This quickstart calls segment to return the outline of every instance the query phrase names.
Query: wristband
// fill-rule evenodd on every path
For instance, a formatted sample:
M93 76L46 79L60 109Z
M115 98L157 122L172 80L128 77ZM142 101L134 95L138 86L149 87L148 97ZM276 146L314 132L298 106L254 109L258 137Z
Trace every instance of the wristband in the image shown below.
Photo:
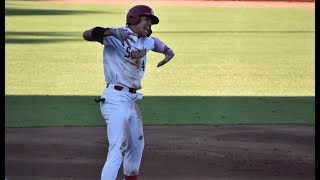
M104 33L105 31L109 29L109 28L96 27L94 28L93 29L91 33L91 36L93 40L100 42L101 44L103 43Z

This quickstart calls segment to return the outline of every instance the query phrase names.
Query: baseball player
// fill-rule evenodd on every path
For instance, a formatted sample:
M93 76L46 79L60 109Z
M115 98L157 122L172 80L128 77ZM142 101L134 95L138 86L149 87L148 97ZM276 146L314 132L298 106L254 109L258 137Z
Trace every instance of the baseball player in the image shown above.
M127 14L126 19L126 26L122 27L110 27L112 28L97 27L87 30L83 33L83 38L88 41L94 41L99 42L104 45L103 56L103 63L106 86L102 93L101 97L95 100L100 103L101 113L107 124L107 134L109 145L107 159L101 173L101 180L115 180L121 165L123 162L124 176L124 180L137 180L144 146L144 140L143 125L140 111L135 101L142 98L142 94L137 92L141 87L141 79L144 75L146 64L146 54L151 50L165 55L164 59L158 63L158 67L162 66L172 59L174 55L173 51L164 43L156 37L151 37L152 31L151 29L152 25L158 24L159 20L151 8L145 5L138 5L131 8Z

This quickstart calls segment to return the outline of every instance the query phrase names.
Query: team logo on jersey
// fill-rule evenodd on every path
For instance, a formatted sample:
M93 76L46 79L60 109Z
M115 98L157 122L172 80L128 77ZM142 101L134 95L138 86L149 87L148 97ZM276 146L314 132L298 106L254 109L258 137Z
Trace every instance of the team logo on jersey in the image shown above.
M129 51L131 50L129 46L126 51L128 54L124 57L131 57L133 59L141 58L145 56L146 54L146 50L145 48L141 50L137 49L139 50L133 51Z

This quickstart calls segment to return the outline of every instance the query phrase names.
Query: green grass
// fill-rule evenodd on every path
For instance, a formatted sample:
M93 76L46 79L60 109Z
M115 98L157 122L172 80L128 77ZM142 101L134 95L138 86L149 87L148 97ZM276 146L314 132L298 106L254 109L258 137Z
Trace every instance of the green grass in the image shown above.
M155 13L160 19L160 24L153 26L153 35L160 38L170 46L176 54L173 60L161 68L156 68L158 61L162 60L165 56L153 52L149 53L145 76L142 80L142 92L146 98L140 102L146 123L153 124L158 122L165 123L222 123L217 117L224 111L240 111L234 106L221 106L220 113L213 113L212 109L216 109L215 98L204 106L200 97L244 97L241 107L247 102L245 97L278 97L281 101L281 108L287 108L296 111L287 101L283 101L282 97L303 97L314 98L315 80L315 13L314 9L264 8L230 8L153 6ZM95 26L121 26L125 24L125 16L130 5L107 5L65 4L49 2L21 1L5 0L5 81L6 105L6 126L32 126L37 124L48 125L87 125L100 123L91 120L96 118L99 111L89 108L87 114L82 111L78 115L67 112L76 112L77 106L81 107L81 102L74 103L74 109L55 111L57 118L49 118L44 115L53 113L48 106L52 103L44 98L41 102L31 99L38 96L43 97L94 97L100 95L104 87L104 80L102 64L102 47L99 43L83 41L82 32ZM192 98L192 103L180 110L164 109L159 121L153 121L151 112L156 112L157 104L167 106L178 107L179 102L173 101L168 105L165 98L155 98L158 102L148 103L148 98L165 96L173 99L187 97ZM272 113L262 121L256 119L257 123L275 123L296 122L295 117L289 116L290 113L279 113L276 119ZM314 104L310 100L311 104L307 105L297 121L302 122L314 122ZM238 114L226 122L231 123L252 122L245 114ZM20 105L11 103L16 96L29 97L27 101ZM190 114L203 111L204 116L198 120ZM36 112L49 119L40 120L36 115L25 111ZM56 105L68 103L64 99L58 98ZM301 109L299 101L295 103ZM256 108L264 109L262 105ZM263 113L257 109L256 113Z
M196 97L186 96L147 96L137 102L142 112L142 118L145 125L178 124L285 124L289 123L297 124L304 123L313 124L315 119L314 110L314 97L234 97L200 96ZM12 96L10 95L5 97L6 104L5 111L6 127L33 127L56 126L75 126L102 125L106 124L101 115L99 105L94 100L95 96Z

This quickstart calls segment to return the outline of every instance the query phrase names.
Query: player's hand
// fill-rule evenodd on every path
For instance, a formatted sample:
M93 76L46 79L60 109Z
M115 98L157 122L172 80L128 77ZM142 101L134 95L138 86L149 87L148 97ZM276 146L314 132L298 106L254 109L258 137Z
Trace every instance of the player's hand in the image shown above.
M135 43L134 39L131 37L130 36L130 35L137 36L138 36L138 35L125 28L112 28L111 31L111 36L112 36L121 41L122 45L125 46L124 42L125 43L126 42L129 47L130 45L130 44L128 40L128 39L134 43Z
M164 51L165 57L163 60L158 63L157 67L159 67L165 64L171 60L175 54L174 53L171 49L166 47Z

